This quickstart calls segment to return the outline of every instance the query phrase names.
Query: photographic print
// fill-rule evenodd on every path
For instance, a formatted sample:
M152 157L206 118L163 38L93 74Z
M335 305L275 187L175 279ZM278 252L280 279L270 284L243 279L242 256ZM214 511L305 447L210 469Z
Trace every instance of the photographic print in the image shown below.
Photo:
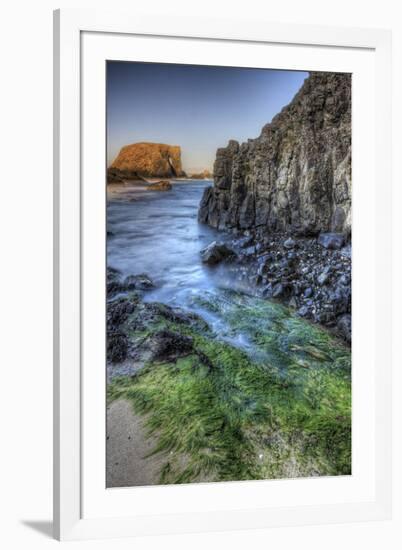
M351 475L351 182L351 75L346 73L293 71L250 68L107 61L107 120L106 213L107 219L106 312L107 350L106 487L120 487Z

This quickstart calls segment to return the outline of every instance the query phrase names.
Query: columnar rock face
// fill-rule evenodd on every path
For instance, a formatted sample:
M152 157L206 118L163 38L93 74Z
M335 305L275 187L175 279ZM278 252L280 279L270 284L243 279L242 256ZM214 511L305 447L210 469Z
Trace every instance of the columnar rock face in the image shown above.
M165 144L141 142L124 146L108 170L108 177L109 181L116 177L122 179L134 179L137 177L159 177L163 178L176 177L184 175L181 162L181 150L179 146L174 146Z
M301 235L314 235L323 231L339 232L349 236L351 229L351 76L347 74L329 73L311 73L291 103L263 128L260 136L240 145L235 141L230 141L227 147L218 149L214 166L214 186L205 190L199 209L199 221L220 229L265 229L269 232L283 231Z

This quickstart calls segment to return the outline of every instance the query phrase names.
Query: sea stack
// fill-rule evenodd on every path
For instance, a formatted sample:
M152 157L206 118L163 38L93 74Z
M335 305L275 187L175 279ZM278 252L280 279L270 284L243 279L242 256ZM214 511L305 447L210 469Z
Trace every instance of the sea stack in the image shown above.
M182 168L181 157L181 150L180 146L157 143L140 142L124 146L120 151L116 158L108 169L108 183L117 183L126 179L161 178L168 178L181 177L185 175Z

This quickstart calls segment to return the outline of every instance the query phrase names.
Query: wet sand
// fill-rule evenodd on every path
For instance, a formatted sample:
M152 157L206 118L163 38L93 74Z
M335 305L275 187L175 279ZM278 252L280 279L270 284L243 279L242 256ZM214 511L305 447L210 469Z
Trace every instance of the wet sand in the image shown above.
M151 452L155 445L156 437L147 437L144 425L144 417L139 416L134 413L130 404L123 400L117 400L107 407L106 475L106 487L122 487L154 485L159 483L160 470L166 460L159 455L145 458L147 454Z

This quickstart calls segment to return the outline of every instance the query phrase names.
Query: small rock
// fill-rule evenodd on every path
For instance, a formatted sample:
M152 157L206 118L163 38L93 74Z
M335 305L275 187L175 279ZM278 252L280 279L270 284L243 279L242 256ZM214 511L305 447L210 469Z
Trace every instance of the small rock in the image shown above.
M330 274L328 268L327 268L318 276L317 280L318 284L322 286L323 285L327 283L330 277Z
M288 238L283 244L284 247L288 249L291 249L295 247L296 245L296 241L294 239L290 238Z
M349 314L345 314L338 318L337 327L340 333L345 340L350 343L351 342L352 332L352 328L351 315Z
M254 255L256 253L256 249L255 246L249 246L242 251L242 255L246 256L246 257Z
M249 236L250 237L245 236L247 237L243 237L237 240L234 244L242 248L246 248L253 244L253 238Z
M165 180L163 180L148 185L148 188L152 190L159 191L168 191L172 189L172 185L169 181Z
M288 285L280 283L277 283L273 288L272 297L275 298L283 298L287 297L290 293L291 289Z
M342 248L344 244L345 240L344 235L340 233L321 233L318 238L318 243L322 246L327 249L337 250Z
M292 297L289 301L289 307L296 308L297 306L297 301L295 297L296 296L292 296Z
M278 298L282 296L284 292L284 288L282 284L280 283L279 283L275 285L273 289L272 295L274 298Z
M140 274L136 275L130 275L124 279L123 286L128 290L147 290L155 287L153 282L148 275L144 274Z
M351 283L351 277L350 273L344 273L339 279L339 284L344 285L350 285Z
M341 249L341 255L346 258L351 259L352 253L352 249L350 244Z
M335 317L333 312L331 311L320 311L322 312L318 312L315 316L316 321L319 323L328 325L329 324L334 324Z
M302 317L306 317L308 315L309 311L308 307L305 305L298 310L298 315Z
M304 297L306 298L310 298L313 294L313 289L310 287L308 287L304 292Z

